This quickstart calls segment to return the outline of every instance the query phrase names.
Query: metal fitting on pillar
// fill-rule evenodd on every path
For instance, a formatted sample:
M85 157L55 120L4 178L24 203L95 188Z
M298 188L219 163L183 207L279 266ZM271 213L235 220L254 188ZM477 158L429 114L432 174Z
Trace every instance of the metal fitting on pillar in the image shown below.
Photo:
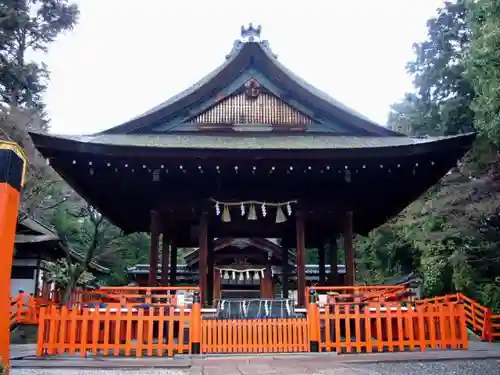
M200 304L201 302L201 296L199 291L195 291L193 295L193 303L197 303Z
M310 304L314 304L318 302L318 298L316 293L314 289L309 289L309 302Z

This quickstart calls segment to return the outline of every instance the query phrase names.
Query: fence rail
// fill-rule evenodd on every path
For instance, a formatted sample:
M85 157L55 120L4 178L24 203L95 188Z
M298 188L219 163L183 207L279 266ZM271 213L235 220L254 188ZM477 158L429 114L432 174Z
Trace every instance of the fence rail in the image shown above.
M202 353L267 353L290 352L309 352L308 322L306 318L286 318L274 319L242 319L220 320L213 319L203 320L201 325L202 333L201 335L202 339L201 347Z
M354 352L371 352L415 350L438 349L467 349L467 334L464 316L463 306L456 304L440 304L415 306L411 305L405 307L399 304L380 304L374 308L364 309L358 304L352 305L340 305L326 306L324 313L320 313L319 351Z
M37 355L76 354L84 357L90 354L96 355L113 356L123 355L128 356L171 356L176 353L190 353L190 332L192 326L189 321L193 315L182 306L178 308L161 306L144 308L133 305L127 305L118 309L109 306L104 309L78 308L69 309L65 307L51 306L41 308L37 348Z

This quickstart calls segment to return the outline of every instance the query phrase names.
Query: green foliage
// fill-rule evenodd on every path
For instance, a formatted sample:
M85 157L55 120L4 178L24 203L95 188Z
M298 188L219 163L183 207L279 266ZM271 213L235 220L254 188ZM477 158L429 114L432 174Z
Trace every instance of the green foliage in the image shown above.
M495 0L482 0L471 3L471 13L469 19L472 32L472 39L469 52L467 76L472 83L476 94L472 107L476 114L475 122L477 129L497 146L500 146L500 23L500 3Z
M76 5L64 0L5 0L0 3L0 81L2 86L0 93L4 101L19 107L34 108L42 111L44 107L42 96L46 88L46 84L49 74L47 66L43 63L28 60L28 55L33 52L40 51L46 52L49 45L62 33L73 28L77 21L79 13Z
M402 101L393 105L389 118L389 127L411 135L448 135L472 131L475 124L483 134L460 166L451 171L439 184L405 210L398 218L372 232L369 237L357 239L359 274L364 281L382 282L415 270L423 278L424 295L431 296L460 291L496 309L500 309L500 285L497 278L500 261L500 219L496 211L500 204L500 174L498 168L498 149L491 143L500 144L498 116L500 105L500 81L497 75L500 52L500 4L491 0L480 0L473 3L471 12L466 6L466 1L447 2L428 23L428 39L415 45L415 59L408 64L408 71L414 78L415 92L406 94Z
M438 15L427 21L428 33L428 40L414 45L415 59L407 64L408 73L413 76L416 93L407 93L402 101L393 105L389 118L389 127L402 132L413 135L447 135L473 131L473 113L469 106L474 94L470 84L464 74L465 70L465 63L463 58L469 45L470 32L467 22L467 9L464 0L454 2L447 2L443 8L438 10Z
M53 262L49 261L44 261L42 266L46 271L47 281L52 282L59 288L63 290L70 288L71 279L76 272L78 272L79 264L69 261L64 257ZM85 287L90 286L95 279L92 273L83 270L79 275L74 285Z

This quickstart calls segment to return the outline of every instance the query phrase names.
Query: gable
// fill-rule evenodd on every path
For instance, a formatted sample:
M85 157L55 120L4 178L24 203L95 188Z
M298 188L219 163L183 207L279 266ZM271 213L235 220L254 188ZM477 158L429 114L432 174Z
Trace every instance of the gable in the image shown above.
M314 120L281 100L272 94L267 92L262 92L253 97L249 96L247 92L237 92L221 100L210 108L186 121L186 123L193 124L197 124L198 129L213 129L217 127L226 128L230 127L239 128L246 128L259 127L268 129L305 130L307 126L313 124Z

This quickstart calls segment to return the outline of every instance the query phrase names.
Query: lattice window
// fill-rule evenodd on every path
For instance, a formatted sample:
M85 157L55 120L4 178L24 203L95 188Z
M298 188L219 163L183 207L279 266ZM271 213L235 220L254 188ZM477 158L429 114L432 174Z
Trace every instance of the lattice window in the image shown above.
M285 103L275 96L265 93L261 93L257 98L250 98L244 93L240 93L233 96L228 97L218 104L192 119L189 123L208 124L255 124L278 125L305 125L312 124L313 120L299 111Z

